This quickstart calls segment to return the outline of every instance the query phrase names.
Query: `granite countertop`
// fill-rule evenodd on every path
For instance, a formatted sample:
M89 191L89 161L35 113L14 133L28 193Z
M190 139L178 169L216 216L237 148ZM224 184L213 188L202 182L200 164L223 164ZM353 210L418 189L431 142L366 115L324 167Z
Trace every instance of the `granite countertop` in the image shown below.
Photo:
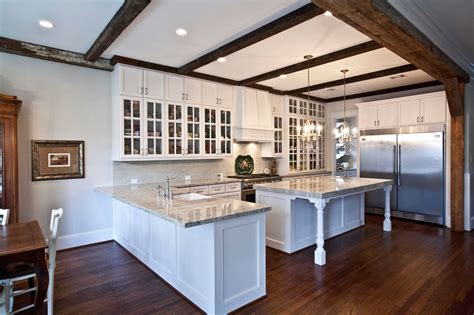
M286 175L283 175L280 177L285 178L291 178L298 177L309 176L313 175L320 176L330 175L331 173L331 171L310 171L308 172L294 173L290 173Z
M200 186L212 185L223 184L233 183L243 181L240 179L225 178L221 179L216 178L214 179L199 179L188 181L172 181L171 184L172 187L180 188L184 188Z
M189 194L175 195L173 200L168 200L157 196L156 185L152 184L144 184L142 185L132 185L108 187L99 187L95 190L108 194L113 198L146 211L161 218L177 224L186 228L238 217L260 213L272 210L269 206L237 200L213 198L196 194ZM179 200L179 196L192 195L195 197L204 199L186 201Z
M348 194L361 192L380 188L393 184L392 180L370 178L352 177L345 180L341 177L329 176L321 176L323 177L301 178L286 179L281 182L276 182L272 183L255 185L256 191L263 191L279 193L312 198L337 198Z

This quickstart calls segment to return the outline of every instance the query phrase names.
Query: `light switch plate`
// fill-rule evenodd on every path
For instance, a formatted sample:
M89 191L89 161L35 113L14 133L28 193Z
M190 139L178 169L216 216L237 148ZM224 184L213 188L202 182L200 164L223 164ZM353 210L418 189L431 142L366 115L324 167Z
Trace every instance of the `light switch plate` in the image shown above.
M191 177L192 179L191 175L186 175L185 177L185 181L191 181Z
M138 179L131 179L131 184L134 185L138 184Z

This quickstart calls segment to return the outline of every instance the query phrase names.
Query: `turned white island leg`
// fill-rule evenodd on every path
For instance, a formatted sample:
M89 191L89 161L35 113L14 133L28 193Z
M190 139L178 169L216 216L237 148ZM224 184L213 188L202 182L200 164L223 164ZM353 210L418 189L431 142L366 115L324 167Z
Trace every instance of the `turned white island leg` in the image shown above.
M392 185L391 185L384 187L385 195L385 207L384 216L385 218L383 224L383 230L388 232L391 231L392 227L391 228L390 211L390 194L392 189Z
M324 249L324 234L323 230L324 226L324 215L323 217L325 207L328 200L322 199L317 199L315 203L317 214L316 238L317 247L315 251L314 262L318 265L326 265L326 253Z

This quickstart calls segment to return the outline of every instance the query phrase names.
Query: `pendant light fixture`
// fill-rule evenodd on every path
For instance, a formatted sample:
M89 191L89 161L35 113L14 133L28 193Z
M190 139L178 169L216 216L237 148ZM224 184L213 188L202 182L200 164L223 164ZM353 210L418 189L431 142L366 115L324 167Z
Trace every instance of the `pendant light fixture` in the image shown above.
M303 126L298 126L300 136L304 144L305 149L314 150L314 143L322 134L323 126L318 122L313 121L306 119ZM314 57L311 55L304 55L304 59L308 61L307 74L307 93L308 101L307 105L309 106L310 101L310 60Z
M334 133L335 137L339 142L342 146L345 152L348 153L351 151L351 146L352 142L357 136L357 128L351 126L346 120L346 73L350 70L346 69L341 70L344 77L343 81L344 87L344 96L343 100L344 110L344 115L343 122L338 126L334 129Z

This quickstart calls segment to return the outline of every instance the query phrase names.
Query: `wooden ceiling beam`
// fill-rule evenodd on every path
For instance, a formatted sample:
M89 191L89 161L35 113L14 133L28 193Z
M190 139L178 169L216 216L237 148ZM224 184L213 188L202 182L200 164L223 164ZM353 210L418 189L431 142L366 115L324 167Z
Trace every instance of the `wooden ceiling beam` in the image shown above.
M345 82L347 84L359 82L387 76L392 75L418 70L418 68L410 64L405 65L377 71L356 76L346 78ZM313 91L342 85L344 84L344 79L340 79L332 81L309 86L309 91ZM303 87L301 88L295 89L288 92L289 93L303 93L308 91L308 87Z
M126 0L102 31L89 50L85 53L85 59L89 61L96 61L102 54L118 37L146 7L152 0Z
M0 52L2 52L51 61L67 64L96 69L108 71L112 71L113 67L109 62L109 60L101 58L95 61L91 61L85 60L84 55L79 53L54 48L7 38L4 37L0 37Z
M464 116L464 83L460 82L457 78L453 78L447 79L443 81L445 89L451 116Z
M436 86L440 86L443 84L438 81L430 81L408 85L390 88L372 91L354 94L347 95L345 100L365 97L385 94L398 92L417 89L428 87ZM324 100L327 103L339 101L344 99L343 95L338 97L328 98Z
M215 61L220 57L224 57L254 44L290 28L324 13L324 10L313 4L309 3L263 26L216 49L178 68L179 73L183 74L187 74L196 69Z
M386 0L311 0L317 5L326 10L332 12L334 16L368 36L381 45L385 47L440 81L454 77L456 77L462 82L469 82L469 75L448 56L422 33L406 18L401 14Z
M378 49L382 48L379 44L374 41L369 41L363 43L330 53L320 56L314 58L309 61L309 65L311 68L339 60L351 57ZM270 79L275 78L283 74L288 74L307 69L308 65L308 61L303 61L298 63L278 69L249 78L240 81L239 84L246 86L259 82Z

